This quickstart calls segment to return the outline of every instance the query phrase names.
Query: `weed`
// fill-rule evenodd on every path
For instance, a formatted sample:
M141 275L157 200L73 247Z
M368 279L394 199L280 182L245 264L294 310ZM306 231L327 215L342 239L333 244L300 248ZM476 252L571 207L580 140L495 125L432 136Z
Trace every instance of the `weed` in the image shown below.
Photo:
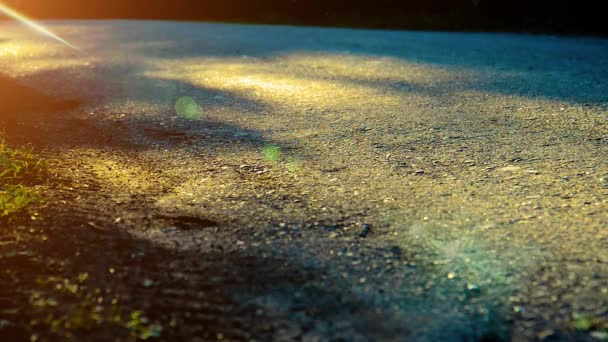
M12 148L8 146L0 139L0 187L32 182L36 180L39 175L43 173L45 166L41 159L37 158L33 153L33 149L19 148Z
M0 191L0 217L4 217L9 216L22 210L32 203L38 201L39 198L37 194L28 188L21 185L17 185L15 186L11 186L5 189Z
M133 341L146 340L160 337L162 330L162 326L149 320L141 310L131 310L121 305L118 298L110 294L107 290L103 293L102 289L90 287L88 283L89 273L80 273L77 277L45 276L38 276L35 283L39 286L30 293L29 304L34 313L34 318L29 324L37 330L49 329L55 337L65 340L78 340L78 337L95 330L116 328L124 335L126 341Z
M21 211L39 199L37 193L27 186L35 182L45 171L45 164L33 154L33 149L17 148L13 148L6 145L0 138L0 218L8 217Z
M137 310L132 312L129 318L129 320L126 326L131 332L133 336L139 339L146 340L153 337L159 337L161 329L159 325L151 325L146 317L144 316L142 311Z

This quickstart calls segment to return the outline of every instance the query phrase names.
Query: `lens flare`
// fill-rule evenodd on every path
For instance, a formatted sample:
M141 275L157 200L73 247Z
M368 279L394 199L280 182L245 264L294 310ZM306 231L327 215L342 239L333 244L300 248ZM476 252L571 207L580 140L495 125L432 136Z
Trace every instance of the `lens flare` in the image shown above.
M280 157L281 153L280 149L281 150L279 146L271 145L267 145L263 148L262 153L263 155L265 160L270 161L277 161Z
M202 110L201 106L191 97L182 97L176 102L175 109L177 114L188 119L194 120L200 118Z
M80 50L79 48L71 44L65 40L55 34L40 24L18 12L1 3L0 4L0 12L6 15L27 26L37 32L55 40L73 49Z

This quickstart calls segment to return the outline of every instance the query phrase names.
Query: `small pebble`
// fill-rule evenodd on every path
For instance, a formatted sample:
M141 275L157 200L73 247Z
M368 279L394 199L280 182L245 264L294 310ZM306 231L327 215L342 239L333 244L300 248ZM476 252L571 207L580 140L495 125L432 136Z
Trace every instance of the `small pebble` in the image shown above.
M481 293L481 291L480 287L476 284L472 283L468 283L466 286L466 294L469 295L477 295Z
M366 223L362 225L361 231L359 235L359 237L364 238L366 238L369 234L371 231L371 225Z
M173 227L169 227L167 228L163 228L161 231L162 233L167 235L175 233L177 230L177 229Z
M608 341L608 331L595 331L590 333L591 337L595 338L596 340L603 341Z
M555 333L552 329L547 329L542 331L537 335L537 339L540 341L544 341L547 340L556 334Z

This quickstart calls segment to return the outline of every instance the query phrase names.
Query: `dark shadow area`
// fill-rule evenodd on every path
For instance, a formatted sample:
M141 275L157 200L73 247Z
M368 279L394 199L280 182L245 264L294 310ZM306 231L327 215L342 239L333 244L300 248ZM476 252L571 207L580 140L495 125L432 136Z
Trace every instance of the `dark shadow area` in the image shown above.
M3 305L0 318L7 323L0 327L0 337L15 340L26 339L32 333L58 338L65 337L50 328L57 321L59 332L71 332L77 339L95 336L95 340L114 339L128 336L133 332L126 328L130 312L141 311L153 322L159 322L165 328L161 336L163 340L184 341L196 336L205 340L216 339L219 333L229 340L272 339L286 328L293 338L307 333L293 321L307 322L313 329L314 321L336 316L336 311L342 311L346 314L364 313L370 316L371 322L380 320L373 308L345 285L323 288L323 277L331 276L326 269L299 264L296 260L259 254L254 250L239 250L227 240L218 239L203 252L194 254L167 249L143 240L134 239L114 224L105 222L92 226L88 223L89 218L75 216L67 211L59 213L53 211L44 224L13 225L13 229L4 233L3 240L11 242L19 236L19 242L0 245L3 256L0 260L4 275L0 280L0 301ZM262 296L277 291L287 302L264 305L242 299ZM35 304L30 297L32 290L45 299L52 298L54 305ZM61 287L54 287L57 281L65 286L64 279L79 285L77 292L66 291ZM314 292L314 297L307 296L297 299L291 295L296 288ZM116 314L114 307L119 308L127 321L112 321L112 314ZM66 329L65 322L71 323ZM100 318L97 322L94 313Z
M89 137L94 130L94 126L84 120L80 120L67 114L77 110L81 104L81 100L66 100L44 94L28 86L24 86L20 80L6 76L0 74L0 93L2 97L0 104L0 122L4 139L9 143L16 144L31 144L41 146L56 142L56 138L65 137L65 130L80 132Z
M77 147L88 147L104 149L141 150L149 149L152 143L143 143L142 139L169 145L192 145L198 142L207 146L233 144L242 144L255 149L271 143L261 138L262 134L230 123L206 119L203 111L200 118L192 119L181 117L175 112L175 103L182 95L194 98L203 109L208 111L218 108L239 112L256 112L263 108L262 104L236 94L194 86L184 82L151 78L139 75L128 76L121 74L123 69L116 65L103 65L101 70L90 70L83 68L62 69L40 72L17 79L0 75L0 93L6 96L6 100L0 102L0 122L5 140L11 144L29 144L40 148ZM107 111L99 113L88 112L87 108L101 101L110 101L114 98L121 104L158 104L167 111L155 116L134 116ZM60 95L47 95L27 85L43 85L49 89L61 89L60 93L65 93L72 89L86 89L81 98L69 100ZM104 79L113 81L106 82L97 76L105 74ZM135 109L134 114L141 114L141 110ZM169 125L162 121L171 118ZM114 75L106 75L109 69Z
M16 7L37 18L75 18L90 19L111 18L221 21L301 25L342 26L376 28L441 30L476 30L532 32L607 34L600 2L589 1L578 3L543 0L532 1L518 0L413 0L408 1L390 0L310 0L306 1L260 0L253 1L243 0L219 1L176 0L170 2L163 0L135 0L123 1L111 0L84 5L78 0L58 0L51 3L42 3L38 1L6 0L7 4Z
M61 100L53 98L31 88L24 86L17 80L7 76L0 74L0 94L2 94L2 100L0 103L0 117L5 124L14 124L19 116L32 112L43 112L50 113L70 110L76 108L80 103L75 100Z
M96 225L89 222L92 218L74 214L69 211L46 210L45 221L15 224L3 233L0 248L0 265L4 273L0 280L0 318L4 323L0 328L0 337L12 340L27 339L33 332L43 338L59 339L72 338L99 341L129 337L154 324L162 326L157 337L169 341L188 341L195 337L205 340L216 340L219 334L225 340L299 340L306 337L332 340L349 339L419 339L420 328L414 322L437 319L430 316L425 305L417 312L408 301L389 304L404 307L413 314L409 323L375 298L393 290L388 283L373 284L367 293L355 288L344 275L357 270L346 264L335 270L315 259L309 260L294 249L288 253L280 252L271 245L266 248L238 247L226 233L216 231L214 241L203 243L197 251L182 251L164 247L131 236L118 225L100 217L112 217L112 207L102 206L110 211L97 213ZM478 317L471 326L456 323L432 334L443 338L474 341L493 336L492 341L508 340L506 332ZM406 256L389 250L367 247L367 252L388 255L390 261L400 262ZM92 199L80 190L75 192L58 192L55 199L73 200L78 196ZM141 312L146 318L133 328L133 312ZM332 248L347 248L336 242Z

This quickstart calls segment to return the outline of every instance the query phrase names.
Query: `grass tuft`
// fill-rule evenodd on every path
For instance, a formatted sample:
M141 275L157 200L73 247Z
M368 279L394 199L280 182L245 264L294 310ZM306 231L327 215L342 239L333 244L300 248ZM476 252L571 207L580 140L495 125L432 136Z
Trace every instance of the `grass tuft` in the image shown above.
M28 186L35 182L45 170L45 164L33 154L33 150L24 148L13 148L8 146L0 139L0 218L6 218L20 212L39 199L35 191Z
M17 186L12 186L4 190L0 190L0 218L9 216L19 212L25 208L32 203L38 201L39 198L37 194L30 189L21 185L15 185Z

